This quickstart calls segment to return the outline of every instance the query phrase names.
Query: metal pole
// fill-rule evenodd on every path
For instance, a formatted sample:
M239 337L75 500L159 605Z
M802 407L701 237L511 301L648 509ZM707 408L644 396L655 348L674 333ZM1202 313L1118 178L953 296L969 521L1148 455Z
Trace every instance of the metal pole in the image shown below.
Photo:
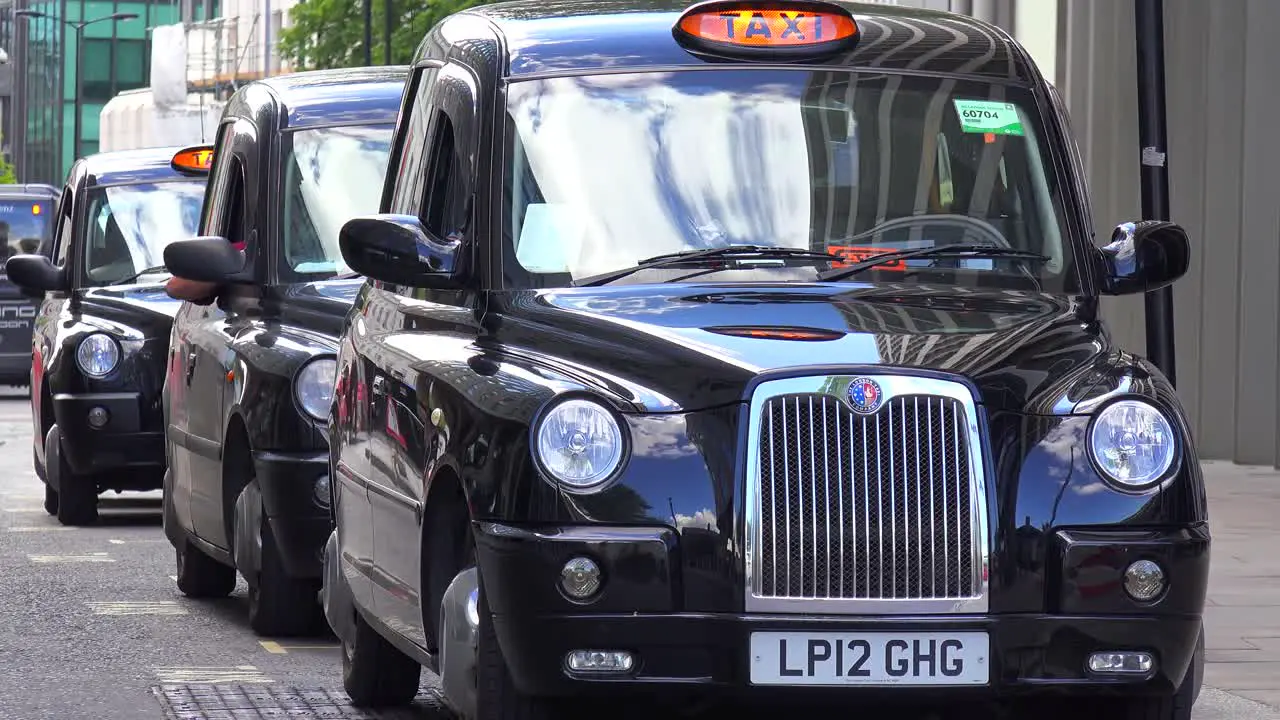
M73 24L72 27L75 33L76 57L74 85L75 93L74 103L73 162L81 157L82 107L83 38L83 24Z
M372 56L372 4L373 0L363 0L364 28L364 59L366 67L373 65Z
M394 4L393 0L385 0L384 5L384 65L392 65L393 8Z
M1163 0L1135 0L1138 111L1141 154L1141 198L1143 219L1169 220L1169 205L1166 126L1166 109L1163 16ZM1167 287L1145 294L1147 356L1168 378L1171 383L1175 383L1174 312L1172 289Z

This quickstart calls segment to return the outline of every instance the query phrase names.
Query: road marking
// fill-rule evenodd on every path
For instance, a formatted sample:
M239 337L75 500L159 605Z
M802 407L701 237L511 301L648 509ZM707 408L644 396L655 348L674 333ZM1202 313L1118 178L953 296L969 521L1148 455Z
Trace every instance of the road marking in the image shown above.
M87 602L86 605L92 610L94 615L130 616L135 615L187 615L188 611L175 601L106 601L102 602Z
M107 541L112 544L120 545L127 544L152 544L171 543L167 538L157 539L134 539L128 540L112 538Z
M311 645L283 645L274 641L260 641L260 645L268 652L274 654L287 654L291 650L332 650L339 649L341 645L335 644Z
M168 577L175 583L179 580L178 579L176 575L169 575Z
M38 526L15 526L7 528L7 532L35 532L58 531L68 531L76 529L70 526L54 525L42 525Z
M161 684L208 684L231 683L272 683L273 681L252 665L232 667L155 667L151 669Z
M118 544L116 545L124 544L125 541L117 539L109 539L108 542L112 544Z
M22 507L20 508L14 507L3 508L4 512L13 513L46 513L47 511L42 507Z
M116 560L107 556L107 553L92 553L81 555L40 555L36 554L28 555L29 561L37 563L66 563L89 562L116 562Z

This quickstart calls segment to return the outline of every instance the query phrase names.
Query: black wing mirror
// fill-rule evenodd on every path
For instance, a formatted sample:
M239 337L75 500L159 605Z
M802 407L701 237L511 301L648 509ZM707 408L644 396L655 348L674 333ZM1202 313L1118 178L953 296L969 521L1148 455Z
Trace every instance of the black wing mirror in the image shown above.
M1162 288L1181 278L1189 268L1191 247L1187 231L1171 221L1148 221L1123 223L1116 228L1109 244L1099 249L1103 266L1103 293L1111 295L1142 293Z
M18 286L24 295L36 299L42 299L46 292L54 292L67 291L70 287L65 269L54 265L49 257L37 254L20 254L9 258L5 263L4 268L10 282Z
M166 268L172 275L189 280L219 284L252 281L244 273L245 257L226 238L210 236L172 242L164 248L164 260Z
M417 287L456 287L460 241L443 241L426 229L416 217L407 215L382 214L351 219L345 223L339 234L339 244L344 260L355 272L373 279L395 284Z

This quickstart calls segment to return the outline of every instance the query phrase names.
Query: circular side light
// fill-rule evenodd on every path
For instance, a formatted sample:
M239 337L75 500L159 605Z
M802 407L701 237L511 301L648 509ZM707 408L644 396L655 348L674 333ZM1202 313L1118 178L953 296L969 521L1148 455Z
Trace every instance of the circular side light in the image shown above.
M1107 405L1094 419L1089 436L1089 450L1098 468L1108 479L1125 488L1141 488L1161 480L1175 462L1177 450L1174 431L1171 424L1160 410L1147 402L1136 400L1124 400Z
M1135 600L1142 602L1148 602L1160 596L1166 585L1164 572L1158 564L1149 560L1139 560L1130 565L1124 574L1124 587L1127 593Z
M328 474L322 476L315 482L313 490L315 500L318 505L325 508L329 507L331 498L330 493L330 482Z
M601 585L601 573L597 564L589 558L577 557L568 561L563 567L560 578L561 588L572 598L578 600L586 600L593 596L599 589Z
M108 335L101 333L96 333L87 336L80 342L76 352L76 359L79 369L86 375L96 378L100 378L109 374L117 367L120 357L119 345Z
M536 430L535 452L549 475L571 491L586 491L604 482L617 470L623 458L624 442L621 428L612 413L600 404L587 400L576 399L562 402L552 408L543 416Z

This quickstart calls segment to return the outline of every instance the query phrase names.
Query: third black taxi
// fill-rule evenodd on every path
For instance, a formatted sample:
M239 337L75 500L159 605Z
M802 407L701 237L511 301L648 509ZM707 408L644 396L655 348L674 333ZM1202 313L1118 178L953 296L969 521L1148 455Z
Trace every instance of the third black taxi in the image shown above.
M381 213L347 222L339 238L346 263L367 277L339 346L330 439L338 524L326 554L325 611L342 642L346 691L362 706L405 702L417 692L420 664L439 668L444 696L465 718L556 718L597 698L696 700L960 702L1056 707L1099 720L1187 720L1201 682L1210 537L1201 469L1177 394L1155 365L1116 346L1099 314L1100 296L1143 293L1175 282L1189 267L1189 237L1172 222L1121 222L1107 242L1095 244L1084 172L1060 99L1024 50L1002 30L964 16L894 7L813 2L573 2L486 5L445 18L421 45L396 127Z

